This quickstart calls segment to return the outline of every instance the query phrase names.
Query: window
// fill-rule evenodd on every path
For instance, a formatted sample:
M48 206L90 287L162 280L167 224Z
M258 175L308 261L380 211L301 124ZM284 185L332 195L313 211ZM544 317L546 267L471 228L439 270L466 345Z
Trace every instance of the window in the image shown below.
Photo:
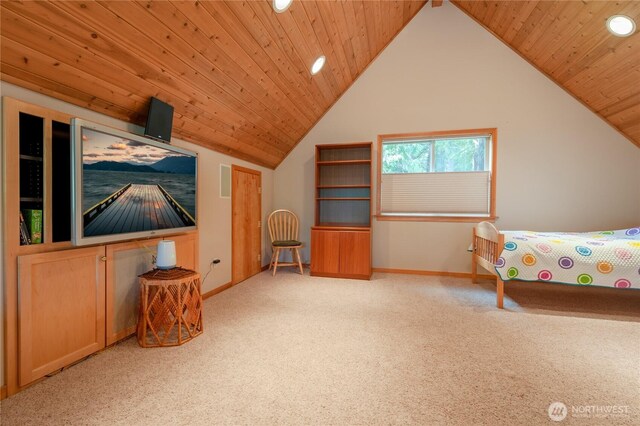
M378 140L378 186L377 219L382 220L413 220L472 221L495 218L495 190L497 129L476 129L468 130L409 134L379 135Z

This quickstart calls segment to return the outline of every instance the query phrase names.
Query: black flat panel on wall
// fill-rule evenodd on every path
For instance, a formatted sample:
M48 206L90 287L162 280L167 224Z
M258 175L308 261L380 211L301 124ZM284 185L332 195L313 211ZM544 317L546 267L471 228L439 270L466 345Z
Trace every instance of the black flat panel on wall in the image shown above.
M146 136L169 143L171 138L172 123L174 108L170 105L159 100L159 99L152 97L151 99L148 116L145 128L145 136Z
M53 242L65 241L69 241L71 237L71 224L72 220L71 203L71 147L70 124L54 121L52 123L52 200Z
M20 164L19 168L20 176L20 209L32 209L43 210L43 172L44 174L43 162L44 118L21 112L20 112L19 117Z

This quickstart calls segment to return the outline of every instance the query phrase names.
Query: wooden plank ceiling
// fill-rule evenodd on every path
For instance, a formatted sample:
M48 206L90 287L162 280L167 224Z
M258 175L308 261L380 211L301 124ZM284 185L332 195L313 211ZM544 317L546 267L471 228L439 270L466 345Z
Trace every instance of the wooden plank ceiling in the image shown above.
M612 36L605 27L606 20L612 15L621 14L631 17L640 27L640 1L470 1L452 0L453 3L507 44L514 50L617 129L640 148L640 30L631 36L623 38Z
M149 97L154 96L173 105L175 109L173 136L274 169L378 54L401 30L426 2L422 1L375 1L319 2L295 0L287 12L275 14L270 0L250 1L20 1L1 2L1 79L119 119L139 124L145 123ZM326 68L314 77L308 70L319 55L327 56Z
M270 0L248 1L55 1L0 1L1 6L1 79L129 122L144 124L149 97L155 96L175 106L174 136L274 169L379 53L417 13L426 1L295 1L285 13L275 14ZM454 4L484 26L640 147L640 31L625 39L611 36L603 25L612 14L627 14L640 23L640 1L469 1L453 0ZM317 76L310 76L309 67L320 54L327 56L327 65Z

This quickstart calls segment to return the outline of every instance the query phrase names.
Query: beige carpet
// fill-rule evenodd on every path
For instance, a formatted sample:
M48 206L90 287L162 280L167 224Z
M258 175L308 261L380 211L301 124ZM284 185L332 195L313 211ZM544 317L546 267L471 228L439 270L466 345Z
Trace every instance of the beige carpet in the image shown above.
M476 286L464 279L374 273L373 281L337 280L297 275L285 268L274 278L266 272L205 301L205 334L179 348L143 349L131 338L2 402L1 425L86 425L325 424L450 424L525 425L549 424L548 409L551 402L564 402L570 411L563 424L640 424L640 291L618 291L611 289L582 289L559 285L507 284L506 311L494 308L494 287L488 282ZM605 415L610 406L616 406L618 415ZM584 413L591 405L600 412Z

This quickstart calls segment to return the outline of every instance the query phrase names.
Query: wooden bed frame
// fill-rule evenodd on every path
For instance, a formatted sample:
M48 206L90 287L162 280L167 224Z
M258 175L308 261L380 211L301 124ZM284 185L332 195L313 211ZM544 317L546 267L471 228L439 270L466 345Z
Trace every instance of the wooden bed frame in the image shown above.
M503 309L504 287L504 282L500 277L495 270L495 265L502 251L504 244L504 235L498 231L496 227L491 222L481 222L473 229L472 252L472 282L477 282L477 269L479 265L497 277L497 299L496 303L498 308Z
M497 272L495 266L503 251L505 239L505 235L499 231L491 222L480 222L473 230L473 236L471 249L472 253L472 282L476 283L478 276L478 264L488 271L496 277L497 293L496 304L499 309L503 309L504 289L505 283ZM535 281L521 280L515 277L514 281L520 281L544 283L546 281ZM593 287L607 287L594 284Z

